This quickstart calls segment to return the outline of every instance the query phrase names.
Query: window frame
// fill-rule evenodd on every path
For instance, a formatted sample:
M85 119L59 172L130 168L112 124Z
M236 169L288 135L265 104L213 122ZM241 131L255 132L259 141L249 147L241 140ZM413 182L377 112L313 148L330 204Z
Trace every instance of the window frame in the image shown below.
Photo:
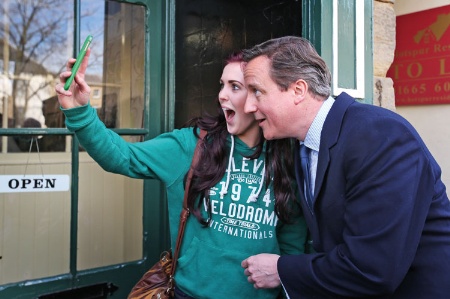
M38 294L56 293L67 290L79 288L107 282L103 291L109 293L118 298L125 298L133 285L152 264L159 258L161 251L168 249L170 244L165 193L162 183L155 180L144 180L143 201L143 215L135 215L142 218L143 225L142 248L142 256L140 260L91 269L77 271L78 197L79 183L78 179L80 156L79 143L75 135L65 128L0 128L0 136L18 136L61 135L74 137L70 146L71 156L71 168L70 257L70 271L60 275L13 283L0 286L0 296L11 298L25 298L34 297ZM144 102L144 123L142 129L126 128L112 130L120 135L141 136L145 139L150 139L162 133L173 129L174 117L174 47L173 43L174 35L174 14L175 0L164 1L160 0L116 0L116 2L140 5L145 7L145 49L145 79ZM80 41L80 0L74 0L74 27L73 54L75 58L81 46Z

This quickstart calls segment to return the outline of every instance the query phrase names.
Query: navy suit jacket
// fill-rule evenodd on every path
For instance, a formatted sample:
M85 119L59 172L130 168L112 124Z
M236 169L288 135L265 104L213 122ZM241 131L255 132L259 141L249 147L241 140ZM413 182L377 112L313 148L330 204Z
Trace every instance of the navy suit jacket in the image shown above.
M278 269L281 280L291 299L304 298L376 298L439 299L450 298L450 203L443 183L440 178L441 170L414 128L404 118L393 112L376 106L358 103L351 97L344 93L337 97L326 119L322 130L315 186L314 202L311 210L307 205L302 194L300 199L304 215L310 231L315 253L292 256L281 256L278 261ZM303 191L303 175L297 158L296 172L298 187Z

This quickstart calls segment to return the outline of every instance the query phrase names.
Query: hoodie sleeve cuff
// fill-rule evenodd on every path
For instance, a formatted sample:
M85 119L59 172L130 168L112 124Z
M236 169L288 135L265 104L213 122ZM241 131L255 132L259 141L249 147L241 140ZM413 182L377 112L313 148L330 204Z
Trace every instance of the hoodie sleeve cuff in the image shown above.
M60 110L64 113L65 117L65 123L67 127L70 131L74 132L81 129L85 127L93 121L97 116L96 110L89 104L73 108L67 109L60 107Z

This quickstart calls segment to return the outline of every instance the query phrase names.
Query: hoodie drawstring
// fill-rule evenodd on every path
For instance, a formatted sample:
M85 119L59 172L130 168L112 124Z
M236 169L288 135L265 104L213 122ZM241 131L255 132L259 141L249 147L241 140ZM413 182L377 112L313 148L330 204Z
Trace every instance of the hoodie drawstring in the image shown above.
M263 186L264 181L265 169L265 162L262 163L264 163L263 166L262 175L259 186L258 191L257 190L256 194L251 194L249 198L249 202L256 202L261 191Z
M231 170L231 165L233 156L234 148L234 137L235 136L231 135L231 146L228 164L227 171L226 169L227 174L227 178L225 188L224 188L219 192L221 200L223 198L226 193L227 195L230 180ZM261 178L258 190L255 194L251 194L249 198L249 202L256 202L261 191L264 183L265 166L265 162L263 159L263 163L262 178Z
M235 136L231 135L231 146L229 158L227 170L227 178L225 188L223 188L220 192L220 198L222 199L227 192L227 191L229 184L230 179L231 167L232 160L234 149L234 137Z

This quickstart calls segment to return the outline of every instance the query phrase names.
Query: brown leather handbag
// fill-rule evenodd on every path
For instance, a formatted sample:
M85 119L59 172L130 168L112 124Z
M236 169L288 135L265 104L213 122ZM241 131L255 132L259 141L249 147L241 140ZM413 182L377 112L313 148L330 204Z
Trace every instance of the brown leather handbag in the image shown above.
M128 296L128 299L170 299L174 297L174 288L175 284L174 279L174 275L176 267L176 263L181 246L187 219L190 213L187 204L187 195L191 182L193 170L199 159L200 153L199 147L200 148L207 131L201 130L200 135L194 153L194 155L190 169L187 176L183 204L183 208L180 217L180 221L174 254L172 258L171 251L166 251L162 253L159 261L150 268L143 276L133 288Z

